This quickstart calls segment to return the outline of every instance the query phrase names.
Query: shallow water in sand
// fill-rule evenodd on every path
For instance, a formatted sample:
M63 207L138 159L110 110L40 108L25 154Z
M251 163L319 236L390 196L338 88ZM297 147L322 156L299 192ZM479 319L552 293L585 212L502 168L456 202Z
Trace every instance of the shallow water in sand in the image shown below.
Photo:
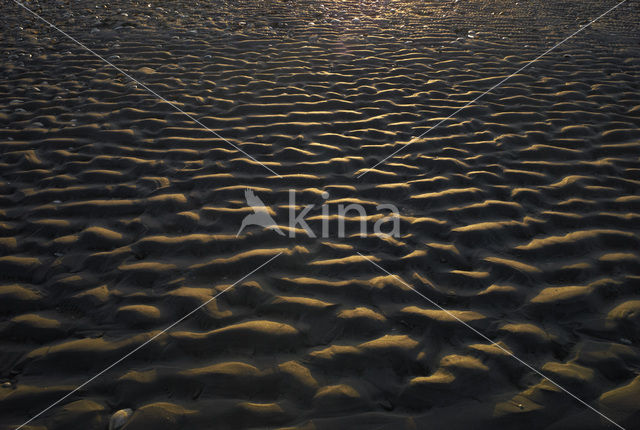
M595 2L306 2L132 2L41 1L27 5L282 176L277 176L13 4L3 6L0 95L0 373L0 407L4 424L16 427L279 252L280 257L29 424L34 428L107 428L112 413L129 407L135 411L125 428L512 428L525 429L612 428L610 423L457 321L463 320L629 430L639 414L640 324L640 16L635 2L624 5L363 176L357 176L616 3ZM251 226L235 237L243 217L251 212L244 198L247 187L264 201L275 221L289 218L289 190L296 189L296 205L316 204L308 223L317 233L322 227L321 204L359 203L373 216L378 204L395 204L400 212L400 237L358 236L359 220L346 221L347 238L337 237L337 217L331 217L329 237L286 236ZM406 286L405 282L450 312L441 311ZM359 252L401 279L380 271ZM369 234L377 217L367 219Z

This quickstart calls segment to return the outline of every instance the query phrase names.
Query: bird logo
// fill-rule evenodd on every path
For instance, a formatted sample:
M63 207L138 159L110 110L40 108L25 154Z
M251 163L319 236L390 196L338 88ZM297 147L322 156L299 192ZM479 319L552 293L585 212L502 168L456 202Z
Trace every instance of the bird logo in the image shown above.
M286 235L278 226L269 213L268 209L260 198L256 196L253 190L247 188L245 191L245 199L254 212L244 217L241 226L236 235L237 238L243 230L248 226L253 225L257 225L266 228L272 229L282 236Z

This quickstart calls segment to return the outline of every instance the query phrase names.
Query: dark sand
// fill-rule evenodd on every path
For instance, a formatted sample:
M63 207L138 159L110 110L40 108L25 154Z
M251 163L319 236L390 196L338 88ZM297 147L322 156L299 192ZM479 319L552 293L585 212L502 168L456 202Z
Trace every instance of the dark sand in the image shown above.
M278 259L29 424L30 429L105 429L116 410L132 408L124 429L229 429L254 428L357 429L614 429L611 424L356 254L360 251L627 429L640 429L640 9L632 0L365 176L356 176L615 4L611 1L335 1L145 2L29 1L32 8L283 176L279 178L7 0L3 1L0 29L0 427L14 428L282 250ZM347 237L308 238L302 233L293 239L253 227L234 237L248 209L243 194L248 186L267 203L277 221L288 219L288 189L297 189L297 204L322 203L321 191L328 191L332 202L362 202L371 215L381 202L399 205L402 238L358 237L358 220L347 221ZM313 211L309 225L319 230L323 215Z

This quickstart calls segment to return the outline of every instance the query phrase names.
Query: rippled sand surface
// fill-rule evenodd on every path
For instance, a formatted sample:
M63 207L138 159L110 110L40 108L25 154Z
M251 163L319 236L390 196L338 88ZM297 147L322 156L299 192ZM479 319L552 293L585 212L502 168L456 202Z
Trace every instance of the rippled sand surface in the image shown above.
M278 253L273 261L28 424L31 429L107 429L110 418L119 409L133 409L123 429L239 429L243 428L366 429L607 429L614 425L508 355L509 351L627 429L640 427L640 10L631 0L369 172L370 168L611 7L610 1L317 1L101 2L44 0L25 4L166 99L162 101L8 0L3 5L0 83L0 393L2 428L15 428ZM251 226L235 237L243 218L252 212L244 199L247 188L265 202L284 234ZM296 209L315 203L307 222L316 233L328 222L328 237L313 237L287 228L290 189L296 190ZM398 205L400 237L373 235L381 204ZM356 202L367 210L367 234L359 236L360 221L352 214L342 220L335 207ZM173 108L168 100L220 135L216 136ZM340 221L346 223L346 238L337 237ZM460 320L497 342L492 345Z

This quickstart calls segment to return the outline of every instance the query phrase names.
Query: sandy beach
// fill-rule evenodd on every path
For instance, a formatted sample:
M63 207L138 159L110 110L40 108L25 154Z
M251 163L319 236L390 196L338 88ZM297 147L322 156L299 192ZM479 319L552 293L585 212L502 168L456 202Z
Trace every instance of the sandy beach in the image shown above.
M0 29L0 428L37 430L246 429L478 429L559 430L640 429L640 5L630 0L593 22L617 1L390 0L334 1L291 0L100 2L81 0L33 0L22 3L47 23L12 0L3 0ZM306 207L308 231L289 221ZM363 209L342 215L337 208L350 204ZM535 61L530 62L584 26L583 30ZM392 221L381 207L398 208Z

